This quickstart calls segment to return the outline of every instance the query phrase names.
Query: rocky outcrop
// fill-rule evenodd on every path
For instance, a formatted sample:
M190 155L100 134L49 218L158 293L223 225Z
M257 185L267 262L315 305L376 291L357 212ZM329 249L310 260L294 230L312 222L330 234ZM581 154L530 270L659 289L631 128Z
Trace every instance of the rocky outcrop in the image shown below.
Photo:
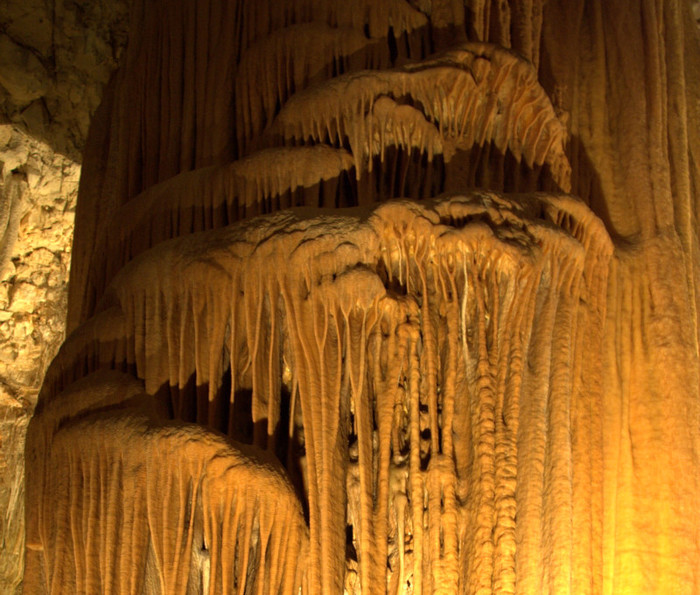
M0 196L2 207L2 241L0 289L0 457L0 501L4 515L0 530L4 545L0 559L0 589L12 593L22 576L23 518L24 433L33 410L43 375L65 334L65 316L68 277L80 165L9 124L0 125L0 161L2 165Z
M103 88L117 64L126 40L128 15L126 2L106 2L26 0L6 0L0 13L0 113L24 129L33 138L43 141L54 151L79 162L91 117L101 100Z

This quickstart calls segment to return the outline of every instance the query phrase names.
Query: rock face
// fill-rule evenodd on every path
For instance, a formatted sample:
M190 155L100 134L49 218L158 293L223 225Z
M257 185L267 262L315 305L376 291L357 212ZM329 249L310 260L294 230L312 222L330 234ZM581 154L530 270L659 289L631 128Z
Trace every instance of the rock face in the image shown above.
M126 35L126 7L124 3L19 1L6 0L0 9L0 407L0 547L0 593L16 593L22 577L24 537L24 436L46 368L64 337L68 274L80 161L90 118L100 100L103 87L115 66Z
M24 126L31 136L48 144L53 151L79 162L91 116L102 98L102 91L116 65L125 43L128 24L127 3L122 1L98 2L58 0L54 2L43 0L5 0L0 14L0 112L11 121Z
M81 178L69 297L69 336L47 373L27 441L26 593L595 593L690 592L700 589L700 423L697 308L698 264L696 188L700 187L697 82L700 56L696 27L687 3L533 2L337 2L330 0L231 2L185 0L137 2L125 60L93 121Z
M2 240L0 259L0 402L0 502L3 512L0 534L4 545L0 558L0 591L12 593L21 580L24 524L23 519L24 433L35 404L44 373L64 337L68 274L80 165L56 153L18 128L6 123L0 126L0 159L2 170L0 187Z
M20 400L29 400L29 391L38 389L44 371L36 367L36 360L47 357L42 352L43 344L54 345L63 335L62 312L65 308L67 280L71 249L73 222L80 167L69 159L54 153L38 142L5 124L4 129L8 131L7 142L0 152L6 172L3 186L4 228L1 265L3 273L0 298L3 354L0 375L8 386L9 394ZM34 337L37 351L27 351L27 339Z

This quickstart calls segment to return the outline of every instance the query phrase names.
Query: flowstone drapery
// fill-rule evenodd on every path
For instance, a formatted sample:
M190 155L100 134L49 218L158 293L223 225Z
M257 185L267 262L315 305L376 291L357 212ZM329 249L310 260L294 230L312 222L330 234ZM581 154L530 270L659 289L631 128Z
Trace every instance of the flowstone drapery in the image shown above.
M697 37L684 37L681 6L640 1L631 15L584 2L343 2L304 0L252 2L137 2L127 56L92 126L81 188L71 281L70 324L75 328L49 369L27 442L27 558L25 593L50 593L570 593L681 592L699 588L698 389L697 373L695 191L698 175L691 158L697 144L680 48L697 50ZM654 77L642 80L630 99L615 86L618 66L641 48L640 58L658 67ZM608 46L605 35L619 27L630 47ZM644 131L634 142L619 134Z

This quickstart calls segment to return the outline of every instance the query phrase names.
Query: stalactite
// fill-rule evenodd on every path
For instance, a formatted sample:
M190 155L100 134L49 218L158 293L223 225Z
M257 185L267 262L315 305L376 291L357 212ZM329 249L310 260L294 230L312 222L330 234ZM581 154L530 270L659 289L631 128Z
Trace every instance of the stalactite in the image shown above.
M321 181L332 180L353 168L358 179L365 169L372 169L372 155L383 157L387 146L420 151L431 163L437 153L449 162L458 147L463 149L492 139L501 152L508 150L531 167L548 163L554 180L565 190L569 187L569 165L563 151L564 131L528 67L491 46L475 45L463 50L455 50L436 60L423 62L420 70L415 67L386 73L378 78L374 72L333 79L323 87L296 94L283 109L274 125L285 137L303 139L311 136L315 142L342 145L347 137L353 155L324 145L264 149L226 166L199 169L176 176L135 197L115 214L119 224L110 227L103 237L104 252L112 257L93 272L91 290L100 295L112 275L134 256L161 241L184 234L221 227L232 221L291 206L296 188L315 188ZM424 111L396 102L382 93L391 93L398 99L409 95ZM304 203L317 207L320 195L310 192ZM497 112L499 104L510 105L503 122ZM442 91L439 102L435 90L435 76ZM267 206L273 197L280 206ZM512 105L505 99L516 92ZM492 97L503 95L497 102Z
M452 152L447 147L469 148L492 140L503 153L508 149L530 166L548 164L557 183L565 191L570 188L570 168L564 149L567 134L537 80L536 74L528 64L496 47L482 44L466 44L463 49L446 52L443 56L379 74L375 72L354 73L332 79L322 85L299 92L289 99L273 123L269 134L274 138L279 134L286 141L338 142L347 137L356 162L356 172L361 172L370 153L367 138L372 138L373 120L364 121L366 114L374 111L375 102L380 100L386 104L384 96L421 106L427 119L437 126L449 160ZM422 141L415 128L413 112L406 112L409 117L396 120L412 130L413 143ZM386 121L395 115L380 104L381 111L375 116L397 131L399 126ZM432 155L434 142L432 133L426 135L418 149Z
M37 461L38 476L29 484L33 494L42 494L42 512L28 528L28 540L52 554L41 562L49 593L106 592L206 593L255 592L263 593L292 592L301 586L308 532L295 495L274 462L245 446L237 447L194 426L178 427L163 425L138 415L139 407L124 408L125 387L134 392L133 378L101 375L89 377L42 414L44 434L28 446L29 456ZM91 400L103 413L60 424L59 412L69 407L75 417L76 401L86 407ZM95 402L94 390L102 391L105 399ZM144 465L142 448L150 455ZM107 405L112 405L110 415L103 414ZM37 592L44 590L36 583Z
M391 66L391 58L388 46L383 40L368 39L361 29L349 27L342 29L316 22L286 27L275 35L263 38L244 53L239 64L235 98L239 119L237 123L238 144L244 155L251 140L258 138L268 123L272 121L278 110L293 94L314 84L351 70L372 69L383 69ZM306 49L302 41L313 36L320 44ZM260 79L261 72L266 75Z
M300 405L306 449L309 520L308 587L311 592L340 592L345 578L345 522L347 501L363 591L377 584L413 585L414 592L497 589L512 593L515 573L526 582L544 558L573 545L554 528L567 525L572 505L560 491L569 489L570 459L567 416L573 364L569 343L574 328L585 335L589 326L569 305L590 288L582 279L605 269L610 247L599 225L580 204L566 197L541 195L518 202L479 192L471 197L424 203L389 203L375 208L371 216L338 215L309 218L301 212L283 212L258 220L160 244L125 266L113 280L104 300L120 312L128 347L121 354L143 380L153 411L212 426L216 419L225 364L231 369L231 399L242 389L251 390L250 412L254 444L272 451L286 429L278 427L279 419L295 415L281 410L282 362L288 362ZM180 592L193 578L182 569L193 555L192 535L152 533L153 553L164 592ZM235 580L267 580L249 577L223 541L207 547L225 559L211 559L209 590L220 593L214 565L236 563ZM251 540L251 508L233 507L233 526L242 527L244 544ZM66 348L49 377L60 376L87 347ZM75 344L96 342L88 327L76 333ZM205 541L217 538L206 525L209 513L203 506ZM348 494L345 479L353 466L357 481ZM557 591L558 574L537 587ZM525 465L534 483L514 481ZM41 547L66 549L44 534ZM287 266L269 267L277 255L288 255ZM167 493L195 496L172 483ZM396 446L396 432L406 432L406 447ZM115 489L127 490L126 476L114 479ZM408 418L394 427L396 406ZM357 455L347 454L350 436L356 440ZM97 576L115 575L114 567L102 567ZM163 574L164 560L174 560L171 574ZM539 528L545 508L555 516ZM138 432L135 421L114 421ZM183 481L164 473L162 482ZM528 395L527 405L521 405L520 390ZM162 386L177 387L163 396ZM147 557L143 547L132 555Z

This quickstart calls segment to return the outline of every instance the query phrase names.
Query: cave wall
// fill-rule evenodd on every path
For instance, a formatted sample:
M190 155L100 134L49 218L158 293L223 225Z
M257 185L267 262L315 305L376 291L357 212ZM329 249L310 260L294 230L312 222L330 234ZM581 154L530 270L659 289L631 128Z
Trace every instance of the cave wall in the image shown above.
M7 0L0 8L0 425L0 543L0 592L15 593L20 587L23 570L24 530L24 443L27 424L33 412L44 373L65 335L67 288L75 210L83 149L91 115L101 100L102 89L116 65L126 40L127 4L120 2L56 2Z
M536 501L519 494L521 507L532 511L532 523L519 537L544 541L524 546L520 567L504 562L512 553L505 539L491 552L487 537L483 557L503 565L500 570L465 571L464 592L511 587L518 575L521 592L562 592L568 565L580 564L570 579L574 592L671 592L679 586L697 588L697 35L685 3L637 2L631 10L600 4L549 2L546 5L513 2L509 9L474 1L463 14L457 4L416 5L414 20L398 18L389 10L363 15L329 12L333 28L343 20L348 29L363 29L354 39L350 30L342 44L328 42L341 56L353 56L341 68L385 70L403 60L426 60L425 48L446 50L449 39L487 40L514 49L535 66L550 113L567 127L560 146L539 156L526 137L500 141L511 150L523 143L517 160L548 166L549 177L536 177L533 187L515 177L522 190L570 191L581 198L603 222L616 250L609 266L604 265L607 316L600 346L592 339L575 348L595 361L582 373L576 366L572 384L582 383L580 398L590 402L589 408L563 410L573 418L551 442L587 454L573 458L552 470L574 469L573 484L561 484L571 492L572 512L545 521L554 525L540 533ZM447 162L465 148L449 143L453 128L426 126L420 138L412 137L399 125L412 117L378 98L385 93L397 99L398 89L420 98L420 82L412 86L407 73L384 80L370 75L356 83L358 104L372 104L372 115L386 134L375 142L371 124L353 120L352 107L339 129L354 131L332 156L321 147L303 165L308 181L293 166L291 174L282 174L290 160L301 160L273 147L299 144L333 144L333 128L355 91L349 85L340 101L330 85L328 95L293 97L300 88L338 75L338 65L322 70L326 55L298 58L304 65L320 60L322 68L317 78L273 60L302 50L295 36L323 35L318 30L288 31L281 23L266 23L265 11L250 16L250 25L227 38L223 24L236 15L215 12L186 30L183 23L192 23L186 4L157 20L155 9L144 8L134 20L141 44L134 43L93 128L82 183L75 265L72 272L70 329L116 303L133 322L161 316L129 304L137 293L113 288L128 287L127 273L118 273L130 260L165 239L217 226L206 210L217 212L217 200L229 209L225 222L276 209L266 200L312 184L312 179L332 182L341 170L369 182L355 195L371 203L394 191L380 183L385 151L390 146L416 147L420 153L442 154ZM196 371L197 378L216 376L192 362L174 376L162 376L158 355L139 354L137 325L124 331L103 320L107 335L124 340L124 354L92 355L88 366L122 367L146 382L146 393L156 394L160 380L187 392L187 370ZM458 169L437 170L452 185L448 189L419 181L426 198L437 191L468 191L474 186L496 184L498 192L513 189L475 166L464 176ZM91 345L67 344L45 391L48 407ZM282 28L256 60L274 56L257 70L253 49L247 54L252 64L246 69L240 48ZM415 123L443 121L450 115L427 93L418 100L426 118ZM339 570L324 566L308 581L336 589ZM560 523L572 527L577 538L568 546L550 551ZM364 580L380 572L367 563L373 551L363 540L357 542ZM525 449L518 469L519 486L538 473ZM318 188L277 204L320 204ZM174 32L174 39L186 39L183 50L151 31ZM387 12L395 39L406 44L392 50L385 29ZM35 532L31 548L53 544L54 552L69 554ZM339 545L338 537L316 534L322 546ZM56 440L55 452L70 458L70 445ZM116 216L128 232L113 234L110 229ZM490 212L498 220L508 209L502 205ZM201 220L190 214L207 202ZM474 485L489 497L477 472ZM348 194L331 203L354 204ZM251 439L261 447L268 446L257 433ZM161 80L159 94L146 81ZM311 512L311 535L320 530ZM231 110L231 97L246 109ZM554 566L540 574L543 559ZM236 76L219 78L237 65ZM518 436L526 443L527 424ZM580 299L589 305L594 299L587 294ZM265 88L257 98L249 89ZM264 131L269 119L277 128Z
M0 335L2 339L0 355L0 478L0 498L3 514L0 532L4 546L0 558L0 589L12 593L21 580L23 543L24 434L46 369L64 337L68 274L72 239L73 221L80 165L54 152L48 146L5 123L0 128L4 134L0 156L3 164L4 182L0 187L4 211L3 216L2 277L0 281Z

